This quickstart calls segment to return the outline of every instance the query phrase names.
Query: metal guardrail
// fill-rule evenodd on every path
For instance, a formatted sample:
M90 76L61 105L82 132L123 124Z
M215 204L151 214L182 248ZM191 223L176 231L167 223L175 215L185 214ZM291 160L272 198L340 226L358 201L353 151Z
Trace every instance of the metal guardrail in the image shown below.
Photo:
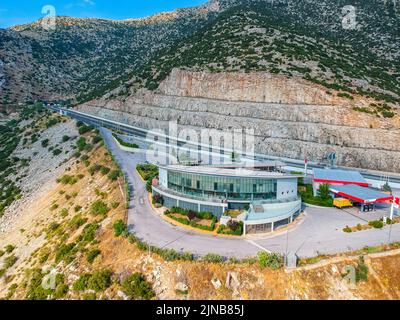
M145 138L149 132L148 130L126 124L76 111L55 106L45 106L51 110L92 125L99 127L104 127L109 128L140 137ZM304 160L291 159L283 157L272 156L255 153L255 160L259 161L266 160L278 160L283 162L288 166L299 168L304 168ZM383 176L391 182L400 184L400 176L390 175L386 173L378 174L368 172L368 170L360 169L360 171L364 178L377 181L382 181ZM176 142L178 146L187 145L191 145L186 141L182 141L165 135L167 143ZM308 169L320 168L324 168L324 166L313 162L308 162ZM338 169L346 170L350 170L349 168L337 166ZM222 151L228 152L230 150L219 149Z

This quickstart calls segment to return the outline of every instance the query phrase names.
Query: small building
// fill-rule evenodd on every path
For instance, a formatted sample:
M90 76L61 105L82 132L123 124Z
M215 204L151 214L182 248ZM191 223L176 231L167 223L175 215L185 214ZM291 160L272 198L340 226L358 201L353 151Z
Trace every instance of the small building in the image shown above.
M394 199L394 196L369 188L356 185L347 184L349 185L338 185L330 186L330 190L335 196L346 198L361 205L361 211L369 211L374 210L376 203L381 203L395 200Z
M370 185L358 171L347 170L331 169L314 169L313 172L312 183L313 181L313 192L315 197L321 184L329 184L330 186L343 185L354 185L362 187L367 187Z

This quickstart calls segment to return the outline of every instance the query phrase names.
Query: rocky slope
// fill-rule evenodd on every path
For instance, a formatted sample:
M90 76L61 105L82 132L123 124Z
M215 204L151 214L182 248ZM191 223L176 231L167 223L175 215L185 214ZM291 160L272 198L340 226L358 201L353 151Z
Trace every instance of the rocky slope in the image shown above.
M348 166L395 172L400 172L400 148L395 142L400 135L400 118L397 114L391 118L378 117L374 114L356 111L370 105L371 101L361 96L355 96L353 100L341 97L336 93L327 94L325 88L299 78L286 79L282 76L263 73L203 73L184 71L175 69L167 79L161 83L156 92L143 89L125 99L106 99L90 102L80 106L79 110L149 129L157 128L168 129L168 121L177 121L181 128L192 128L198 130L205 128L213 128L227 131L233 128L243 128L254 129L255 134L256 152L279 156L301 159L307 154L310 160L320 161L330 152L335 151L338 156L338 164Z

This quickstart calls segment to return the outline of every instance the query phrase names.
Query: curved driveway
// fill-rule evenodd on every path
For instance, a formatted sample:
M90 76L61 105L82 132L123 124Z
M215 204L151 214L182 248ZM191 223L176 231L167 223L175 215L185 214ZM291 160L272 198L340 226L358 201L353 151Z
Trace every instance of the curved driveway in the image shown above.
M361 217L332 208L321 208L307 207L306 216L298 226L290 231L282 234L263 238L258 237L243 239L229 239L195 233L173 226L159 217L154 211L149 203L145 186L136 171L136 165L145 161L144 155L129 153L121 150L116 144L110 132L105 129L101 130L106 143L128 178L132 196L128 213L128 228L135 236L149 244L164 248L172 248L178 251L189 252L198 255L203 255L209 253L214 253L229 257L235 257L242 258L256 255L259 251L264 250L283 253L287 251L296 252L299 256L308 257L321 253L327 254L359 249L367 246L372 246L387 243L389 239L389 232L391 241L400 241L400 224L393 225L391 232L389 226L381 230L374 229L347 234L341 230L347 225L353 226L359 223L366 223Z

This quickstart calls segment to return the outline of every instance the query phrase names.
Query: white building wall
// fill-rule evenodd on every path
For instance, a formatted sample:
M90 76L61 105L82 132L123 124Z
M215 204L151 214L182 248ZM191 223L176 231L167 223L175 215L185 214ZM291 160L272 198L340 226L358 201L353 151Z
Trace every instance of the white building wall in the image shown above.
M298 183L297 178L292 178L288 179L278 179L277 182L277 199L281 199L290 198L297 195L298 189Z

